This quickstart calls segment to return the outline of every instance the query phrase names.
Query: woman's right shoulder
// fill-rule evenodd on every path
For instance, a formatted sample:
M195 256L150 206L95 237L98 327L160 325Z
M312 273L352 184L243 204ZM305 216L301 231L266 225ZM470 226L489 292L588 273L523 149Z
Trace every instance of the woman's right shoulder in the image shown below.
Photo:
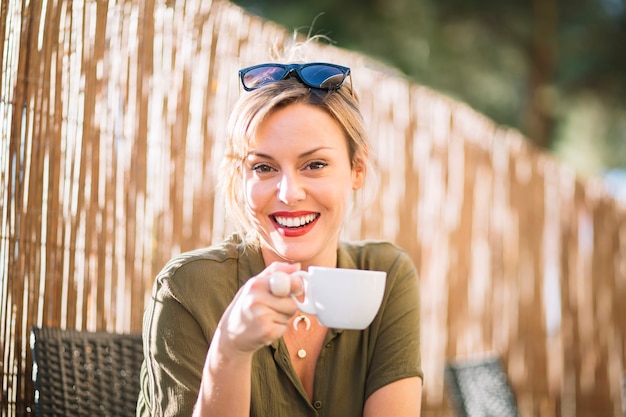
M170 259L157 276L156 281L156 287L165 287L172 289L185 287L196 288L219 284L237 287L237 278L239 258L246 255L246 251L241 241L235 236L231 236L220 243L179 254Z
M240 254L237 245L228 240L226 240L220 243L206 247L193 250L181 253L173 257L168 261L159 275L169 276L174 274L178 269L183 268L190 263L199 262L207 262L219 264L238 258Z

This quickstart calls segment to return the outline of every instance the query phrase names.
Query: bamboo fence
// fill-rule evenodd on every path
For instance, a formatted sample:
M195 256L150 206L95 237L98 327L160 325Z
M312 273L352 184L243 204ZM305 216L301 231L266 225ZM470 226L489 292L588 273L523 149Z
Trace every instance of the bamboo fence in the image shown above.
M144 305L157 272L172 255L217 241L229 232L222 204L214 195L215 166L221 160L225 123L232 105L241 92L236 75L238 68L267 60L270 47L290 41L292 32L248 14L226 1L194 0L1 0L0 147L0 347L2 385L1 416L22 416L32 412L31 352L27 342L31 325L120 332L140 331ZM621 416L626 334L626 229L624 209L609 197L598 179L580 180L570 169L534 148L516 131L497 125L470 108L411 82L369 59L334 46L317 45L313 57L350 66L373 143L380 180L380 195L369 210L352 218L343 234L348 239L389 239L409 251L419 269L422 295L422 348L425 379L422 416L452 416L442 376L445 361L494 353L502 357L523 416Z

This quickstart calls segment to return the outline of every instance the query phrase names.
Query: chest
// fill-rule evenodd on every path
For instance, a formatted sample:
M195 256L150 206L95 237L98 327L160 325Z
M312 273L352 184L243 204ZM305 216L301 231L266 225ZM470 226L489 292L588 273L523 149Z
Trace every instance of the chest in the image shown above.
M288 350L292 366L310 400L313 396L313 390L315 377L316 365L325 340L327 329L320 326L307 330L302 329L285 333L284 338L285 344Z
M353 417L361 417L368 372L371 367L367 346L359 332L343 331L337 333L331 329L322 337L310 336L308 346L316 345L317 349L310 347L305 360L296 360L298 347L290 342L290 336L284 337L267 348L260 350L253 361L251 411L251 416L291 417L296 416L311 416L328 417L332 416Z

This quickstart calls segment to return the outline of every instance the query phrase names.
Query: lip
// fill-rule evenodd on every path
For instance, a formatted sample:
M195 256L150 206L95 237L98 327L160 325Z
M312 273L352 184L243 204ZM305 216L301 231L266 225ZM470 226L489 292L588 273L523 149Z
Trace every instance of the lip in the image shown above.
M306 211L298 211L296 212L278 212L272 213L269 217L275 228L285 237L298 237L306 234L311 231L321 216L318 212ZM297 227L289 227L282 225L276 221L276 217L281 217L291 219L307 216L311 216L312 215L316 217L314 219L305 225Z

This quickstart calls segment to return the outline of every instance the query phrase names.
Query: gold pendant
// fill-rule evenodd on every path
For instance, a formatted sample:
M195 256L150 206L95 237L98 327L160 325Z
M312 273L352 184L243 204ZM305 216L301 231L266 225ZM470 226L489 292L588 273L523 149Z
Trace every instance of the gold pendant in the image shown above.
M308 353L302 348L298 350L297 355L300 359L304 359Z

